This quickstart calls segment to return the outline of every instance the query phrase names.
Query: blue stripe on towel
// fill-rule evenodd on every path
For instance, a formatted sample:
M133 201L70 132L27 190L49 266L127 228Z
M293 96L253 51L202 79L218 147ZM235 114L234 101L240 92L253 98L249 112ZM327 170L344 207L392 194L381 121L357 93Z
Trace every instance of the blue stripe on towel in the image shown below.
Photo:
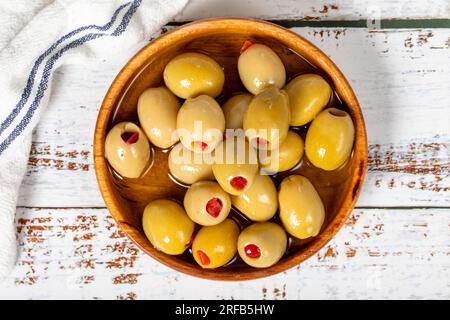
M77 47L87 42L107 35L112 36L119 36L125 31L132 17L140 5L142 0L135 0L129 9L125 14L120 24L111 34L103 33L90 33L78 39L71 42L60 50L49 59L45 65L42 77L38 87L38 90L34 99L29 109L20 122L10 134L0 145L0 156L8 147L23 131L31 120L35 111L39 105L42 98L43 98L44 94L48 87L48 82L55 62L67 51Z
M64 41L85 30L94 29L103 31L107 31L114 23L117 17L121 10L130 4L131 2L125 4L120 6L114 13L110 21L106 24L102 26L92 25L84 26L72 31L69 33L63 36L56 42L45 51L35 62L30 74L25 88L22 93L21 98L14 108L8 116L0 125L0 134L9 127L13 121L18 115L23 108L27 101L31 93L33 87L36 74L43 60L49 55L50 55L55 48Z

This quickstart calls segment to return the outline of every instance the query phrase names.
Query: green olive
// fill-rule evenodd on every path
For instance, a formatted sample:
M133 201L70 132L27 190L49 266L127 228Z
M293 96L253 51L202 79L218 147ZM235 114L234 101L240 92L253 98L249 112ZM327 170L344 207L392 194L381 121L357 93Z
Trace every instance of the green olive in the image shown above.
M159 87L157 88L150 88L144 91L140 96L138 102L137 111L140 123L151 143L160 148L167 148L171 146L179 140L176 131L176 126L177 114L180 107L180 104L177 98L166 87Z
M243 124L246 135L252 145L260 149L274 149L285 140L289 130L290 114L289 99L287 93L275 87L271 86L260 93L253 98L245 114Z
M131 122L121 122L113 127L108 133L105 142L105 156L112 168L123 177L132 178L136 178L140 177L150 161L150 147L147 138L142 130L135 124Z
M258 171L258 164L256 151L250 147L244 137L234 137L232 138L228 138L217 147L214 153L214 162L212 166L213 173L217 181L225 191L232 195L239 195L247 191L253 183L253 182Z
M192 251L195 261L203 268L214 269L222 266L228 263L235 255L237 251L237 241L239 234L239 227L232 219L227 219L216 225L202 227L196 235L192 245Z
M246 89L251 93L255 95L260 93L269 86L273 85L278 88L282 88L284 86L286 78L286 72L283 63L277 54L272 49L265 45L261 44L253 44L240 55L238 61L238 70L240 78Z
M225 120L223 112L218 103L212 97L205 95L201 95L195 98L186 100L180 109L177 116L177 127L179 136L181 141L186 148L194 152L201 153L210 153L219 144L223 137L223 133L225 129Z
M164 199L159 199L151 202L145 207L142 220L144 232L149 240L155 248L169 255L178 255L183 253L189 246L194 230L195 223L190 220L185 211L180 205L173 201Z
M301 159L303 155L304 151L304 143L301 137L293 131L289 131L287 137L279 147L279 148L271 151L269 150L265 152L263 151L260 152L260 166L265 169L269 173L274 173L279 172L286 171L293 168Z
M203 94L215 97L219 95L222 91L225 78L223 70L217 62L205 54L195 53L184 53L177 56L170 61L165 68L163 76L165 84L174 94L183 99L194 98Z
M321 76L314 74L304 74L299 76L298 76L289 82L284 89L289 96L291 109L291 120L290 125L295 126L300 126L308 123L326 106L330 99L331 93L331 87Z
M287 245L287 237L285 232L281 226L271 222L259 222L251 225L242 231L238 239L238 252L241 258L250 266L258 268L265 268L273 265L279 261L286 251Z
M223 110L226 124L226 128L231 129L237 129L242 128L244 115L253 97L251 94L239 94L234 96L227 100L223 106Z
M198 181L205 180L214 180L214 176L211 168L212 161L207 161L204 154L194 153L186 148L181 143L177 143L170 151L168 161L169 170L173 177L185 184L192 184Z
M329 171L334 170L342 166L349 157L351 153L355 137L355 131L351 116L346 112L332 107L321 112L313 121L308 130L305 142L305 152L310 162L317 167Z
M304 239L315 236L319 233L325 217L325 210L321 198L312 184L306 177L298 175L292 175L284 178L280 186L279 196L280 218L287 232L291 235L300 239Z
M206 226L215 225L225 220L230 212L231 204L230 196L222 189L218 183L210 181L200 181L193 184L186 193L184 199L184 206L189 217L195 222L201 225Z
M256 221L266 221L272 218L275 214L278 208L277 190L270 176L257 174L252 185L247 191L240 195L231 197L232 203L235 207L251 220Z

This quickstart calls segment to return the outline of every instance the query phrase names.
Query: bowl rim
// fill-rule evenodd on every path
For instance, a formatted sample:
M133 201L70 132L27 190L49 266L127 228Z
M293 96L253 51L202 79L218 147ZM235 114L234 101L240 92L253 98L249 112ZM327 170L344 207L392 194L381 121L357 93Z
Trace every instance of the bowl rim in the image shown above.
M290 30L275 24L258 19L238 18L213 18L199 20L179 26L165 33L143 47L129 60L114 79L105 96L99 111L94 134L94 166L97 180L102 196L111 215L122 230L141 250L161 263L177 271L196 277L213 280L238 281L256 279L274 275L294 267L312 256L327 244L341 228L351 213L360 194L367 167L367 140L366 129L361 109L355 94L348 81L332 60L325 55L320 49L299 35ZM138 231L120 218L124 208L117 198L104 155L104 145L107 125L117 103L121 97L123 86L133 79L145 63L148 58L163 48L183 39L185 32L195 35L202 35L205 30L214 30L229 31L230 27L241 29L245 28L271 37L283 43L296 51L306 52L303 56L309 61L313 60L315 65L328 74L340 96L346 102L355 125L354 159L355 163L351 173L351 180L341 206L335 216L318 236L298 252L268 268L261 269L255 268L248 268L241 270L222 268L214 270L203 269L167 255L153 248L146 248L134 238L133 233Z

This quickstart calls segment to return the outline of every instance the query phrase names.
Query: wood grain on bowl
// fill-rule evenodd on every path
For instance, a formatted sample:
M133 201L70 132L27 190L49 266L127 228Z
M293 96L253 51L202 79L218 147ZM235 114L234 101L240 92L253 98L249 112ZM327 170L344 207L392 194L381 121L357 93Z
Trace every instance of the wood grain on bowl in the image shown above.
M331 239L344 223L353 208L360 191L367 164L367 141L364 122L360 107L353 91L346 79L330 59L312 44L288 30L273 24L256 20L238 19L211 19L188 24L182 27L168 32L145 47L130 60L118 75L107 92L99 113L94 140L94 163L100 189L106 204L112 215L125 233L140 247L147 253L159 261L179 271L202 278L222 280L242 280L264 277L280 272L297 265L315 253ZM241 265L224 267L216 270L204 270L184 257L167 256L154 248L149 242L142 231L141 222L142 210L149 201L160 198L182 199L185 189L173 182L167 174L167 151L162 151L155 148L152 166L146 175L138 179L124 179L114 174L107 164L104 155L105 135L112 125L121 121L136 121L136 107L138 97L147 87L162 85L162 73L165 66L175 55L187 51L200 51L208 54L224 67L226 82L220 101L236 91L244 91L235 68L241 44L248 39L268 45L279 55L286 67L288 79L301 73L314 72L323 75L330 83L335 91L335 96L332 102L338 104L351 114L356 130L356 138L352 156L343 167L335 172L324 174L313 168L305 158L302 164L295 172L309 176L322 198L327 209L327 218L322 231L317 237L304 241L293 242L285 257L274 266L264 269L256 269ZM279 175L274 181L280 180L283 175Z

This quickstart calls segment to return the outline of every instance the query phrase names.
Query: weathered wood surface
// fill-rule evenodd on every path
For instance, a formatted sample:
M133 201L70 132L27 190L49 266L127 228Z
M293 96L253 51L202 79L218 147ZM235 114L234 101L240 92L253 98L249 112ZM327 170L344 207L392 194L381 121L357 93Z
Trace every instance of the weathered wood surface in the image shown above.
M449 299L450 259L449 240L450 209L375 209L355 210L345 226L332 241L317 254L299 267L273 277L240 283L229 283L201 280L172 271L144 255L119 230L105 209L29 209L19 208L17 215L17 229L20 246L18 266L0 287L0 298L63 299L67 298L88 299L96 298L125 299L167 299L176 298L193 299L212 298L216 299L245 298L265 299L348 298L352 299L369 298L426 298ZM201 286L208 290L197 290Z
M293 30L316 44L334 60L348 78L356 92L362 106L368 131L369 149L369 164L367 178L358 205L363 207L410 206L450 206L450 128L448 124L450 106L448 98L450 94L450 29L410 30L388 30L371 32L366 29L294 28ZM19 205L30 207L103 207L104 203L99 194L93 169L92 152L93 130L99 105L109 85L120 68L137 49L131 48L100 62L65 66L58 71L54 79L55 86L50 103L36 132L27 173L19 198Z
M377 1L369 0L337 0L331 1L325 0L248 0L244 1L240 0L191 0L181 14L176 17L176 21L187 21L218 16L240 16L267 19L288 20L354 20L371 18L396 19L407 19L450 18L450 3L446 0L417 0L413 2L406 0L381 0Z
M450 29L380 30L329 28L294 28L293 30L316 44L334 60L350 81L361 103L367 124L369 143L369 166L366 180L358 206L345 226L331 242L317 254L299 267L274 277L241 283L223 283L197 279L172 271L144 255L119 230L106 210L97 188L92 160L93 130L99 105L114 76L139 47L123 48L103 61L87 61L81 65L67 65L57 70L50 103L35 134L27 174L20 193L16 221L19 245L19 261L13 273L0 286L0 299L17 298L97 298L101 299L226 298L268 299L343 298L423 298L450 299L450 130L448 124L450 105L448 98L450 94ZM420 0L413 3L407 0L302 1L292 0L269 1L265 0L192 0L175 21L180 22L215 16L238 16L277 20L314 21L384 19L450 19L450 4L449 0ZM198 291L199 285L209 289ZM420 209L411 207L434 207Z

